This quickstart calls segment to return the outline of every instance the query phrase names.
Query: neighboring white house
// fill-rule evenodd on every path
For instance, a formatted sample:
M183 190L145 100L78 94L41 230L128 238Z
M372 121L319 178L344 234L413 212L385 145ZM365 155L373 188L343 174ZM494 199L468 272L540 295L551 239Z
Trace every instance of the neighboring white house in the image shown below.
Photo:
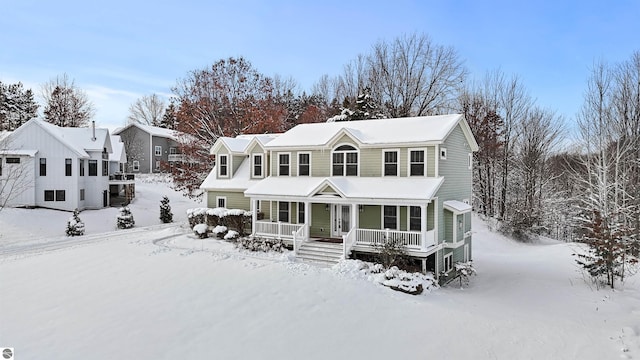
M32 119L14 131L3 143L7 144L5 149L0 149L0 163L4 171L0 181L7 181L7 174L19 166L24 170L23 176L31 185L7 203L7 207L43 207L71 211L75 209L94 209L109 206L109 155L113 151L108 129L89 128L62 128L38 119Z
M112 147L112 152L109 156L109 174L124 173L127 161L127 157L124 145L119 135L111 135L110 139Z
M478 151L478 145L463 115L453 115L301 124L267 142L258 141L259 137L219 138L210 150L216 158L216 165L200 187L207 192L208 206L253 210L252 231L254 236L280 239L293 247L296 256L315 261L331 261L354 254L366 256L379 252L380 246L392 240L402 242L408 255L421 262L423 270L438 274L451 272L455 263L471 260L471 212L473 152Z

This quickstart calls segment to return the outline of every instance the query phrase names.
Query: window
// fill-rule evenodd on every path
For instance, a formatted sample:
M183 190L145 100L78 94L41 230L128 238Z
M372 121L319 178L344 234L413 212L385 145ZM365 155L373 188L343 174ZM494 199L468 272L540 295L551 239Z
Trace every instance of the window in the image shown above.
M425 157L424 150L410 150L410 176L425 176Z
M445 148L441 148L440 151L440 159L445 160L446 160L447 156L447 149Z
M383 172L384 176L398 176L398 152L396 149L391 151L384 151L383 153L384 163L384 167Z
M20 158L18 157L7 157L6 159L6 163L9 164L19 164L20 162Z
M55 193L55 201L65 201L65 190L56 190Z
M263 155L261 154L253 154L253 177L263 177Z
M278 221L285 222L289 222L289 203L287 202L278 202Z
M278 157L278 167L279 171L278 175L283 176L289 176L290 174L290 154L286 153L284 154L279 154Z
M448 273L449 272L452 270L452 253L451 253L444 255L444 271Z
M84 201L85 199L85 189L80 189L80 201Z
M97 160L89 160L88 162L89 172L88 176L97 176L98 171L98 167Z
M139 171L140 165L138 160L134 160L132 164L133 166L133 171Z
M412 231L421 231L421 208L418 206L411 206L409 209L409 230Z
M102 176L108 176L108 161L102 161Z
M217 198L216 196L216 201L217 207L222 208L226 208L227 197L218 196Z
M40 158L39 163L39 172L40 176L46 176L46 158ZM7 158L7 163L9 159L10 158Z
M72 176L72 159L68 158L66 158L65 161L65 176Z
M350 145L342 145L335 149L332 156L332 162L333 176L358 176L358 154L357 149Z
M162 154L162 147L160 146L155 146L154 149L154 155L157 156L161 156Z
M473 161L473 155L474 154L470 153L468 155L468 169L472 169Z
M384 206L383 213L383 227L386 229L397 229L397 207L395 206Z
M79 176L84 176L85 174L85 170L84 159L79 159L78 164L79 162Z
M298 224L303 224L305 221L305 203L299 202L298 205Z
M44 193L44 201L54 201L54 191L52 190L45 190Z
M219 176L222 177L227 177L228 175L228 155L219 155L218 164L219 172Z
M298 156L298 176L310 176L310 153L299 153Z
M169 152L169 154L177 154L177 150L176 147L170 147Z

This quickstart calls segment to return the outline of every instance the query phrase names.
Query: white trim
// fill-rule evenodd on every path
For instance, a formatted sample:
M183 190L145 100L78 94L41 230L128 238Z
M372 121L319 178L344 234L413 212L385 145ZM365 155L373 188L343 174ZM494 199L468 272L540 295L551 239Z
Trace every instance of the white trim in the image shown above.
M140 164L138 160L133 160L132 163L132 167L133 171L140 171Z
M423 177L427 177L428 171L428 166L427 157L428 153L427 148L408 148L407 151L407 175L408 177L415 176L421 176L419 175L412 175L411 170L411 152L414 151L423 151L424 157L424 172Z
M469 244L465 244L463 248L464 254L463 260L464 262L468 262L470 260L469 251Z
M468 169L471 170L473 166L473 153L468 153Z
M297 171L296 175L299 176L313 176L312 171L312 152L304 151L297 153ZM307 175L300 175L300 155L304 155L302 154L307 154L309 159L309 165L308 163L309 169L309 174Z
M381 168L381 176L384 177L399 177L401 172L400 167L401 166L400 159L400 148L384 149L385 148L381 149L382 153L381 160L382 163ZM386 163L385 158L385 153L387 153L388 152L395 152L397 157L396 162L396 175L385 175L385 167Z
M406 227L407 231L418 231L423 232L422 225L422 218L426 218L426 211L423 217L423 209L424 205L417 205L419 206L413 205L406 205L407 211ZM411 207L415 207L420 209L420 215L421 221L420 226L421 226L420 230L411 230L411 218L410 214L411 210Z
M217 154L216 157L216 162L217 174L218 178L229 178L231 170L230 171L231 165L231 156L228 154ZM226 165L225 163L226 171L226 175L222 175L221 172L221 161L219 161L223 158L227 159L226 160Z
M439 156L441 160L446 160L447 158L447 148L442 147L440 148L439 149Z
M287 205L287 216L288 218L286 222L289 223L291 223L291 203L288 201L277 201L276 214L276 220L279 222L281 222L280 217L280 204L282 203L286 203Z
M225 196L216 196L216 207L228 208L227 207L227 197ZM224 203L224 206L219 206L220 202L221 199Z
M154 147L154 156L162 156L162 146L156 145Z
M396 209L396 228L392 229L390 227L390 230L399 230L400 228L400 206L396 205L382 205L381 214L381 227L382 229L386 229L384 222L385 215L384 212L384 207L395 207Z
M277 152L276 155L277 171L277 175L280 176L291 176L291 153L289 152ZM287 155L288 157L288 175L284 175L280 174L280 156L283 155Z
M349 143L339 143L332 147L332 148L329 160L330 162L330 170L331 176L360 176L361 162L360 149L353 144ZM336 148L346 145L354 148L357 155L357 175L347 175L347 154L355 152L352 150L344 150L336 151ZM333 175L333 154L337 152L344 154L343 161L344 159L343 168L343 175Z
M251 154L251 162L250 164L251 168L251 178L264 178L265 176L265 157L263 153L255 153ZM255 158L257 158L258 157L262 158L261 159L261 175L256 175L255 172Z
M447 275L453 268L453 251L452 251L447 254L444 254L443 257L443 270ZM447 258L449 258L450 259L448 265L447 262ZM447 269L447 264L449 267L449 269Z

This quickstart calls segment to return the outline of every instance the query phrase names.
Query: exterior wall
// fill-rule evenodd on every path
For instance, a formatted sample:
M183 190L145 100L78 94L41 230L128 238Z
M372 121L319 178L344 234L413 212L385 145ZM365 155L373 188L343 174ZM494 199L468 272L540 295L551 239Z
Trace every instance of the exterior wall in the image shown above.
M142 173L150 173L152 169L150 166L150 162L154 160L151 157L152 153L150 152L151 146L150 142L151 138L149 134L135 126L130 126L119 133L119 134L124 145L127 156L127 163L125 167L125 172ZM140 166L138 171L133 171L133 161L139 161Z
M382 225L381 220L382 217L381 212L381 206L375 205L367 205L363 207L363 211L359 213L359 227L366 229L381 229Z
M153 156L152 157L151 164L148 164L152 172L160 172L160 169L155 166L157 161L164 162L168 162L168 158L170 151L170 147L178 148L178 144L174 141L170 139L156 136L152 136L152 144L149 150ZM155 146L161 146L161 156L155 156ZM149 135L145 133L147 136Z
M73 161L72 174L78 178L78 185L80 181L84 181L85 191L85 197L84 208L93 209L102 208L104 203L103 201L104 191L109 191L108 176L102 176L103 165L102 158L102 152L89 152L90 160L97 160L98 166L98 171L97 176L89 176L88 167L88 158L85 162L85 176L82 177L78 176L78 165L77 161ZM79 187L74 194L75 199L79 199Z
M231 174L232 178L234 176L237 170L242 163L243 161L247 160L247 156L240 156L235 155L231 156L232 160Z
M330 211L325 211L325 204L315 203L311 203L311 213L312 217L310 229L310 237L331 237Z
M217 191L207 191L207 207L212 208L217 207L217 203L216 198L220 196L226 197L227 207L229 209L237 209L250 210L250 199L244 196L243 192Z
M18 156L8 155L6 156L0 156L0 166L2 169L0 177L0 186L3 190L3 196L11 195L12 198L4 205L10 207L35 206L35 193L34 189L35 169L35 158L27 156ZM20 158L20 164L7 164L5 158L7 157L16 157ZM11 194L7 193L11 190ZM5 187L5 182L8 182Z

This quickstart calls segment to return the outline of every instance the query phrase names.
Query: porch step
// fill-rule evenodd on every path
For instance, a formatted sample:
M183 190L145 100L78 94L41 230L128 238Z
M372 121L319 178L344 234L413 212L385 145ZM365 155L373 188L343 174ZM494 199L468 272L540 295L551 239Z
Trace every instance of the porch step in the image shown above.
M313 241L302 243L298 252L297 257L305 261L329 265L333 265L337 263L341 260L343 253L343 246L340 242L338 244Z

